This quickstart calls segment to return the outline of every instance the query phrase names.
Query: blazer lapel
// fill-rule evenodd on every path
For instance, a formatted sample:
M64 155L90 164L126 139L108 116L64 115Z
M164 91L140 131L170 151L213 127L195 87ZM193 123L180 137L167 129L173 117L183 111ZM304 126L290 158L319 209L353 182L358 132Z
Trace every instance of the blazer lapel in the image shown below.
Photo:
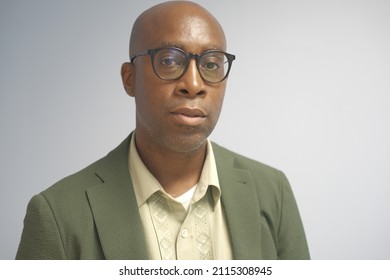
M234 259L261 259L260 216L260 208L253 180L249 171L236 168L234 166L235 159L232 154L227 152L216 144L213 144L213 150L215 155L222 196L221 194L222 205L226 214L233 250Z
M102 165L95 174L104 182L87 190L87 194L94 218L97 230L106 259L148 259L142 225L131 180L128 169L128 149L131 135L117 148L108 155Z

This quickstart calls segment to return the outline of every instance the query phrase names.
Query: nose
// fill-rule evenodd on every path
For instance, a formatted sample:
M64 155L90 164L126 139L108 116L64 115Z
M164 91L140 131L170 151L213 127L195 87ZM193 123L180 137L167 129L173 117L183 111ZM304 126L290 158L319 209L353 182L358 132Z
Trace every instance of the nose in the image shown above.
M205 84L202 78L201 77L196 65L196 61L193 57L189 62L188 68L184 74L179 80L177 87L177 93L181 95L184 95L189 98L193 98L197 96L201 96L206 94Z

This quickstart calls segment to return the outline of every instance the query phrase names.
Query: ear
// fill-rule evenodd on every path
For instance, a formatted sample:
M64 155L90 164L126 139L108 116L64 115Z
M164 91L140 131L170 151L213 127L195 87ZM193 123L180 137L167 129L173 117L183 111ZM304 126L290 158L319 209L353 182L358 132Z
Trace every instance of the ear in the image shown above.
M134 90L133 92L134 86L134 66L133 64L129 62L126 62L122 64L121 71L121 75L124 88L126 92L129 96L134 97Z

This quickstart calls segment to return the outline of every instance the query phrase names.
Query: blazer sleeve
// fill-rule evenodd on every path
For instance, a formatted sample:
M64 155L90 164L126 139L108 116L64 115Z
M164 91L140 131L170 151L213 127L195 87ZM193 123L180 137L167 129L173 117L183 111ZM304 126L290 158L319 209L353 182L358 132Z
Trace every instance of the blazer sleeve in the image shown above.
M281 181L282 190L280 218L280 223L278 233L278 258L283 260L305 260L310 259L310 256L306 238L302 221L299 212L297 204L290 185L285 175L280 171L281 175L280 179Z
M24 226L18 250L16 255L16 259L31 260L48 260L52 259L59 260L66 259L64 248L55 218L54 218L53 213L47 201L43 195L40 194L33 197L30 201L28 205L24 221Z

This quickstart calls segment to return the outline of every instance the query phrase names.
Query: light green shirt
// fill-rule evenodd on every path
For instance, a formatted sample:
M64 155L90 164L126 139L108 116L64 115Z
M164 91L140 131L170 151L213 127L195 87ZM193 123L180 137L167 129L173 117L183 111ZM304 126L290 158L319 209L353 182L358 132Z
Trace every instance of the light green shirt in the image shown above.
M132 137L129 152L129 169L145 234L148 255L150 259L158 260L165 259L233 259L232 249L224 212L221 205L221 192L213 150L210 141L207 139L207 153L199 182L193 189L181 196L182 201L178 198L174 198L164 191L161 185L146 167L140 158L136 147L134 137ZM188 200L187 195L192 195L188 210L181 202Z

